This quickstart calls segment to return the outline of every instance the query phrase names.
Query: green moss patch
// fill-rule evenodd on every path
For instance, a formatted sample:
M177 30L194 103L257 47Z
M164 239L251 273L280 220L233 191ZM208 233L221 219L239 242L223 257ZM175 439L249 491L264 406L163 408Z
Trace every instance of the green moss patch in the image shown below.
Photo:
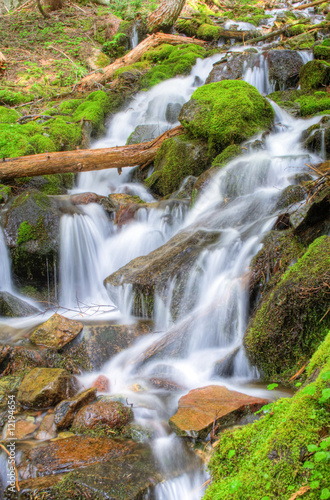
M302 366L312 355L319 342L323 340L330 326L330 316L326 315L329 305L329 295L328 285L330 273L330 237L324 236L314 241L309 247L307 252L299 259L297 263L287 270L273 291L264 301L252 321L246 333L244 342L248 354L252 362L265 373L266 377L277 380L286 380Z
M305 488L304 498L319 500L329 498L330 470L329 464L330 454L329 422L330 398L329 381L330 377L330 332L310 362L310 370L316 370L318 374L316 380L300 390L292 399L283 398L263 409L265 414L259 421L241 428L223 432L209 466L213 481L206 491L204 500L220 500L226 498L236 500L254 499L273 500L277 499L288 500L302 488Z
M194 137L207 139L210 147L220 151L233 144L239 144L261 130L270 126L273 120L274 112L268 101L258 93L255 87L243 81L231 80L208 84L199 88L194 92L190 101L184 105L179 118L182 124Z
M330 65L324 61L313 60L308 62L301 68L299 78L301 89L305 91L309 91L313 89L317 89L326 87L330 82Z
M215 167L219 167L219 168L225 165L235 158L236 157L241 154L242 151L239 145L230 145L218 155L214 159L212 162L212 166Z

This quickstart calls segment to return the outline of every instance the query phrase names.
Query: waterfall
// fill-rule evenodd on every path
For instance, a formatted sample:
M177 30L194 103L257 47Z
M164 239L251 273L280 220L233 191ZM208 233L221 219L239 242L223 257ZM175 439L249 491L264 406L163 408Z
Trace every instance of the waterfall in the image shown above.
M258 54L253 66L247 68L244 77L244 81L256 87L261 94L267 95L274 91L275 91L275 83L269 82L269 72L267 58L262 54Z
M7 291L12 292L12 287L11 270L10 261L8 253L2 228L0 226L0 291Z

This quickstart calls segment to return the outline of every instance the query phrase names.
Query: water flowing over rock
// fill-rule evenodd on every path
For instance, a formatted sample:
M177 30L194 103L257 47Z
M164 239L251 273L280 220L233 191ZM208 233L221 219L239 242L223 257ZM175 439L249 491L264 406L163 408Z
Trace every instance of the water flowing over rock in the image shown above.
M271 50L266 55L269 68L269 79L276 83L275 90L285 90L291 88L297 88L299 80L299 72L303 65L303 60L298 52L289 50Z
M269 401L262 399L253 397L233 391L229 391L226 387L220 386L208 386L206 387L192 390L186 395L180 398L178 412L168 421L178 435L184 436L204 438L208 435L214 425L220 425L237 423L242 417L248 413L253 413L258 410Z
M8 292L0 292L0 316L5 317L22 317L31 315L36 314L40 312L38 309L27 302L16 296Z
M242 78L247 67L252 67L256 58L257 58L257 54L253 51L248 51L244 53L236 53L228 54L219 62L215 63L211 72L206 81L207 84L224 80L234 80Z
M67 371L62 369L42 368L33 368L24 378L18 393L17 398L23 407L38 409L45 409L55 405L62 400L72 396L77 390L77 382Z
M173 279L176 279L179 283L174 292L172 303L173 314L178 308L182 290L189 275L189 270L198 256L204 248L215 243L219 236L219 232L211 232L199 230L194 233L183 232L177 235L164 245L146 256L139 257L130 262L130 263L105 279L104 283L112 299L117 303L123 286L132 285L133 299L132 309L135 315L146 317L152 317L154 309L154 301L156 292L159 296L166 296L168 287Z
M55 349L60 349L74 339L80 333L83 328L83 324L79 322L68 319L58 314L55 314L39 327L33 331L30 337L31 342L35 344Z

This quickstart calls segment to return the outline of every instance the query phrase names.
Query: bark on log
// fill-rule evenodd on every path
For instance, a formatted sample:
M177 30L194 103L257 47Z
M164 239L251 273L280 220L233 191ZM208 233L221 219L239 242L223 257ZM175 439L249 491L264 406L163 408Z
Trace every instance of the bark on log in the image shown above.
M185 0L163 0L157 9L149 15L147 22L147 27L149 32L154 32L157 30L162 30L166 31L170 30L173 25L180 14L183 7L185 3Z
M203 46L207 43L201 40L181 36L158 33L148 37L145 39L133 49L124 56L118 59L113 63L103 68L102 72L95 72L83 78L79 83L80 86L87 86L96 83L103 84L111 80L115 71L120 68L133 64L139 61L143 54L148 50L156 47L164 43L175 45L182 44L191 43Z
M303 10L307 8L315 6L320 4L325 3L324 0L316 0L318 1L313 1L315 2L299 5L301 6L294 7L294 10Z
M183 127L180 125L164 133L153 140L148 142L139 144L110 148L79 150L71 151L39 154L15 158L11 158L0 160L0 177L1 181L6 181L18 177L27 177L51 174L73 172L82 172L114 168L120 169L124 167L142 165L153 159L162 143L168 138L183 134Z

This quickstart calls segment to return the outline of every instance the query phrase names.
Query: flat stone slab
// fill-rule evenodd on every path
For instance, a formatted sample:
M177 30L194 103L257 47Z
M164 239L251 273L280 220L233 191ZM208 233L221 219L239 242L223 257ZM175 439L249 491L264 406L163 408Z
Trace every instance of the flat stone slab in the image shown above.
M30 339L34 344L48 347L54 349L60 349L75 338L80 333L83 328L83 323L69 319L68 319L58 314L55 314L40 326L31 334Z
M168 422L178 435L202 438L206 438L213 426L214 420L216 424L224 425L235 424L244 416L249 413L253 413L269 402L268 400L249 396L235 391L231 391L223 386L212 385L192 390L187 394L180 398L177 413Z

